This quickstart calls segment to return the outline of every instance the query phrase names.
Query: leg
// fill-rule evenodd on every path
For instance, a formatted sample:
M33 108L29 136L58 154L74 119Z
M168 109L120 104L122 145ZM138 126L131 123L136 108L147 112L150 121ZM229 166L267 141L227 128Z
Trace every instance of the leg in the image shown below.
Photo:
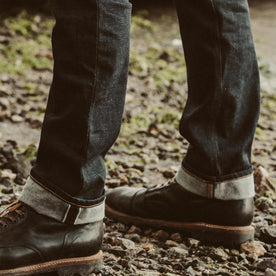
M251 155L251 147L259 113L259 82L258 69L252 37L251 33L247 1L238 1L195 0L192 5L186 1L176 1L188 71L189 97L180 124L180 132L190 143L189 151L183 161L183 166L185 170L213 184L225 182L230 182L235 185L235 179L245 178L236 185L243 185L245 189L238 189L231 194L221 194L217 195L212 193L220 193L216 187L212 187L209 197L228 197L228 199L237 199L252 196L254 186L252 178Z
M191 1L175 0L178 13L187 66L188 76L189 97L180 124L180 132L191 144L181 167L174 180L164 185L149 189L127 189L119 188L112 191L107 197L107 214L111 217L127 222L182 230L203 240L227 244L237 244L253 238L254 230L250 225L253 217L254 203L253 204L254 186L250 160L251 146L259 112L259 83L258 70L250 26L247 0L228 0L224 1L214 0L199 0Z
M103 236L104 198L104 185L105 177L104 156L118 135L121 123L128 70L129 40L131 5L127 0L52 0L56 23L53 33L54 75L43 126L36 164L32 169L19 202L12 204L0 217L0 275L30 275L42 272L58 270L59 275L71 275L77 273L84 275L99 270L102 254L100 250Z

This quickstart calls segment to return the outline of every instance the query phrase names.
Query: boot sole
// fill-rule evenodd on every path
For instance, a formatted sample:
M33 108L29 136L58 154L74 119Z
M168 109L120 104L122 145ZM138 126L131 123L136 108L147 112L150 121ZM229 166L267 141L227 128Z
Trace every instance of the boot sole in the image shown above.
M102 267L102 261L103 255L102 250L96 254L91 256L85 257L73 258L61 259L34 265L22 267L14 269L4 270L0 270L0 276L16 276L33 275L41 273L57 272L59 276L63 276L80 275L87 276L94 272L96 273L100 271Z
M148 226L154 228L160 228L179 231L189 237L192 237L209 244L218 245L223 245L229 247L236 247L245 242L254 239L254 235L255 229L251 226L229 226L215 225L202 222L193 222L189 223L183 222L177 222L164 220L144 218L142 217L133 216L123 213L112 208L106 204L106 216L113 219L117 220L126 224L132 224L140 226Z

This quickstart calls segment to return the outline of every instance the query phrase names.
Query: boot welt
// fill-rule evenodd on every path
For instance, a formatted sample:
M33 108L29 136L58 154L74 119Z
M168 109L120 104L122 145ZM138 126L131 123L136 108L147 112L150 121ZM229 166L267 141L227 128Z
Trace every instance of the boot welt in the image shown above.
M251 225L247 226L231 226L215 225L203 222L185 222L164 220L147 218L140 217L131 215L115 210L106 204L106 216L113 219L117 220L126 224L130 224L142 226L147 226L157 228L180 231L187 236L195 238L199 240L207 243L223 245L231 247L235 247L247 241L254 239L254 229Z
M17 276L32 275L40 273L46 273L56 271L59 276L65 276L74 275L81 272L81 275L91 275L92 272L99 272L101 268L103 255L102 251L100 251L96 254L91 256L85 257L72 258L60 259L48 262L41 263L34 265L27 266L14 269L0 270L0 276Z

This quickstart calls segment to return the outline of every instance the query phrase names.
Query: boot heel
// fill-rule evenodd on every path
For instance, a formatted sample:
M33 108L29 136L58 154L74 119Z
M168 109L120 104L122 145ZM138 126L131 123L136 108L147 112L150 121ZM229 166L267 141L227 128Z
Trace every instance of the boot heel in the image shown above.
M96 262L88 264L75 265L64 267L58 269L57 272L59 276L89 276L93 273L97 273L100 272L103 263L102 260Z

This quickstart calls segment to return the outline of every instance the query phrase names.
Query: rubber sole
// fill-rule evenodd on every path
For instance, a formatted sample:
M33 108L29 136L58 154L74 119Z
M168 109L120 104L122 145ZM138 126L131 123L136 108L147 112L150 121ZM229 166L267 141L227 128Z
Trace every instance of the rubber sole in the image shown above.
M69 276L76 275L87 276L94 272L98 273L101 269L102 265L103 252L101 251L96 254L91 256L75 258L61 259L34 265L22 267L14 269L4 270L0 270L0 276L16 276L35 275L40 273L57 272L59 276Z
M255 229L251 226L227 226L215 225L202 222L194 222L190 223L182 222L177 222L164 220L144 218L130 215L118 211L112 208L106 204L106 216L113 219L117 220L126 224L131 224L141 226L148 226L154 228L160 228L179 231L189 237L192 237L209 244L219 245L223 245L229 247L236 247L245 242L254 239L254 235Z

